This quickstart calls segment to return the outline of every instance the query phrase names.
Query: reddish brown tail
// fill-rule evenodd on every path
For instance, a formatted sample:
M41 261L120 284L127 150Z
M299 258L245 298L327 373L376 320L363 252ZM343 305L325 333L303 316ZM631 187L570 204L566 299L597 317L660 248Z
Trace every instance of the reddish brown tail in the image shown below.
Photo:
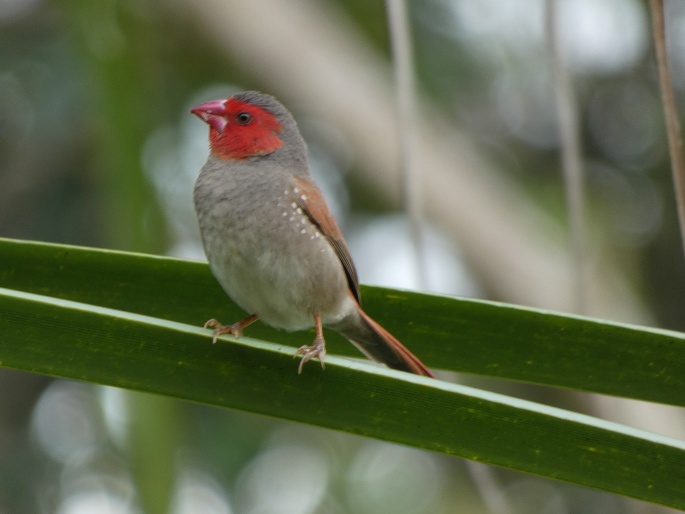
M341 334L347 338L366 355L373 360L386 364L388 367L424 376L435 378L432 372L413 354L401 343L385 329L359 308L358 310L363 324L353 330L340 330Z

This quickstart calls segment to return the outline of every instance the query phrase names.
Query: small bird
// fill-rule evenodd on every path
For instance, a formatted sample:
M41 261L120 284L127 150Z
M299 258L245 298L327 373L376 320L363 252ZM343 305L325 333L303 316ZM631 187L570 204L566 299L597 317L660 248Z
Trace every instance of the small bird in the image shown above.
M284 106L271 96L256 92L242 92L221 100L205 102L190 111L209 125L210 155L201 170L194 189L194 203L205 251L211 270L227 294L249 315L244 319L230 325L224 325L212 318L204 326L213 329L213 342L223 333L240 337L247 326L259 319L275 328L294 331L315 327L316 335L312 344L300 347L295 354L302 356L298 369L300 374L304 364L312 358L318 358L323 368L326 352L323 327L333 329L345 337L369 358L395 369L432 377L426 366L393 336L365 313L361 307L357 272L341 232L309 170L306 145L292 116Z

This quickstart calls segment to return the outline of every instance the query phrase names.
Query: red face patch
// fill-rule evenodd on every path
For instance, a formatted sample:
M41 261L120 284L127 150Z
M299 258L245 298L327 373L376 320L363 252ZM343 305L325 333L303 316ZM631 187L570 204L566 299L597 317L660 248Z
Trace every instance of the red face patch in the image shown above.
M218 101L208 102L193 109L192 112L198 116L210 126L210 148L214 154L225 159L245 159L251 157L268 154L280 148L284 143L277 135L281 130L281 125L273 114L257 106L236 100L230 97L225 101Z

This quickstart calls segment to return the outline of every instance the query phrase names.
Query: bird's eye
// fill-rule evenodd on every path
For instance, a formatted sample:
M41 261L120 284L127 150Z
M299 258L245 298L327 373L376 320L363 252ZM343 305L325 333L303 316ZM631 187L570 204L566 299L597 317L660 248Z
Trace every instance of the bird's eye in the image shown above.
M246 125L250 123L253 119L252 115L247 112L242 112L237 114L235 118L238 124L242 125Z

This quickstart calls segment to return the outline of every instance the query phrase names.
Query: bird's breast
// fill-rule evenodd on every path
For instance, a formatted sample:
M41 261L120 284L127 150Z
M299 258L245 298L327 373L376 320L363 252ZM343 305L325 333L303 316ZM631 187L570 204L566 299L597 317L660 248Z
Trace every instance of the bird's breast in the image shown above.
M206 173L204 168L196 184L194 199L204 247L211 269L228 295L249 314L257 313L264 322L278 328L297 330L312 327L314 311L320 313L326 322L334 322L348 313L351 308L346 276L340 260L329 243L298 205L297 200L298 190L290 183L277 177L262 177L237 173L217 173L213 168Z

